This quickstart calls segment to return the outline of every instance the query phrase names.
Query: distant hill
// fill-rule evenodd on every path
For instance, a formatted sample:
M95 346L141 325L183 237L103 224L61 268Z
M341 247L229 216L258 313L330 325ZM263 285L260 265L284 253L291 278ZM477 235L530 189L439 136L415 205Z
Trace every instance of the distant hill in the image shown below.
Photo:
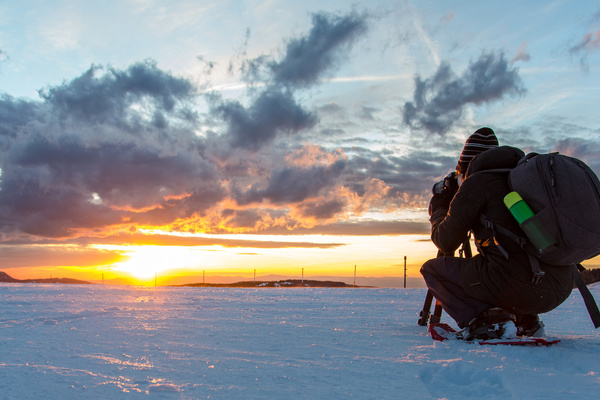
M307 280L291 279L293 280L267 281L247 281L231 283L223 283L219 284L215 283L196 283L177 285L165 285L176 287L229 287L233 288L276 287L337 287L335 288L353 287L353 285L349 285L343 282L329 281ZM49 283L72 284L93 284L95 283L85 281L67 278L57 278L31 279L21 280L13 278L4 272L0 271L0 282L11 283ZM368 286L355 286L358 287L370 287Z
M11 277L7 274L1 271L0 272L0 282L9 282L11 283L20 282L20 281Z
M346 288L353 287L353 285L349 285L343 282L310 280L303 280L294 279L292 280L268 281L247 281L232 283L223 283L219 284L213 283L197 283L178 285L173 285L179 287L231 287L235 288L274 287L323 287ZM359 286L363 288L368 286Z
M89 282L75 279L67 278L54 278L36 279L32 279L20 280L13 278L4 272L0 271L0 282L11 283L49 283L72 284L92 284Z

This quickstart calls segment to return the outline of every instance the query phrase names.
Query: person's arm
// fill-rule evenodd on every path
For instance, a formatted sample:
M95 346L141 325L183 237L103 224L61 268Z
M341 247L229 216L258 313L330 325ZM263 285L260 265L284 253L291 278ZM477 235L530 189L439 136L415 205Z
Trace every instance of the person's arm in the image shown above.
M430 220L432 227L431 239L441 252L446 253L453 253L468 237L469 231L474 227L477 222L485 204L485 192L481 180L474 176L465 180L451 201L448 208L441 207L432 212Z

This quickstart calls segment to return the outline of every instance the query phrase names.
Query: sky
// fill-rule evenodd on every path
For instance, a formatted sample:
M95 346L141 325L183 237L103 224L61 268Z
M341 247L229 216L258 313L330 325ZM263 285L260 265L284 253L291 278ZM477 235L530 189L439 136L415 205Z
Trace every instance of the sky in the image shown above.
M556 151L583 159L599 174L600 125L595 112L599 92L600 2L580 1L357 1L194 1L190 0L50 1L8 0L0 3L0 269L16 278L67 277L92 280L132 277L139 282L196 282L200 279L242 280L278 275L292 278L333 276L354 279L378 278L380 287L397 285L404 273L404 256L411 284L419 284L419 267L437 252L429 239L428 205L432 185L454 169L465 139L481 126L494 128L501 144L538 152Z

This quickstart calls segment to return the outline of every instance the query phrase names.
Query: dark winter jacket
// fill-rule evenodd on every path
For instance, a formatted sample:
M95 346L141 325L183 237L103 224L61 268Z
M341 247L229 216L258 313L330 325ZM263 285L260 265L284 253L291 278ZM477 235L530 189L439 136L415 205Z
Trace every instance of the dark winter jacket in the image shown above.
M522 235L517 223L503 203L504 196L510 192L506 173L485 172L492 169L513 168L524 154L521 150L512 147L504 146L485 151L474 158L469 166L465 179L450 204L449 210L437 210L431 217L433 242L443 253L453 253L466 239L472 229L480 254L465 261L461 270L460 283L468 295L486 303L522 314L535 314L550 311L563 302L569 295L573 287L573 269L566 266L552 266L540 263L541 269L547 273L540 284L533 284L531 267L527 254L513 241L497 232L495 239L509 255L508 259L503 255L494 241L492 230L484 227L479 220L482 213L495 224L503 226L516 234Z

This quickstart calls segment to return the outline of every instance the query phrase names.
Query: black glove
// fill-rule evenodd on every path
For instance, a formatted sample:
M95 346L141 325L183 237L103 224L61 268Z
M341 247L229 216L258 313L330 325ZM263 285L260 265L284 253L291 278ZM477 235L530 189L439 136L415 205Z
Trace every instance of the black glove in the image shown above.
M456 173L450 173L441 181L435 184L432 190L433 196L429 205L429 214L430 216L438 210L443 208L447 210L451 202L459 187L458 182L458 177Z
M448 191L441 192L443 193L433 195L430 201L428 210L431 217L436 211L442 209L449 209L450 202L452 201L453 195Z

